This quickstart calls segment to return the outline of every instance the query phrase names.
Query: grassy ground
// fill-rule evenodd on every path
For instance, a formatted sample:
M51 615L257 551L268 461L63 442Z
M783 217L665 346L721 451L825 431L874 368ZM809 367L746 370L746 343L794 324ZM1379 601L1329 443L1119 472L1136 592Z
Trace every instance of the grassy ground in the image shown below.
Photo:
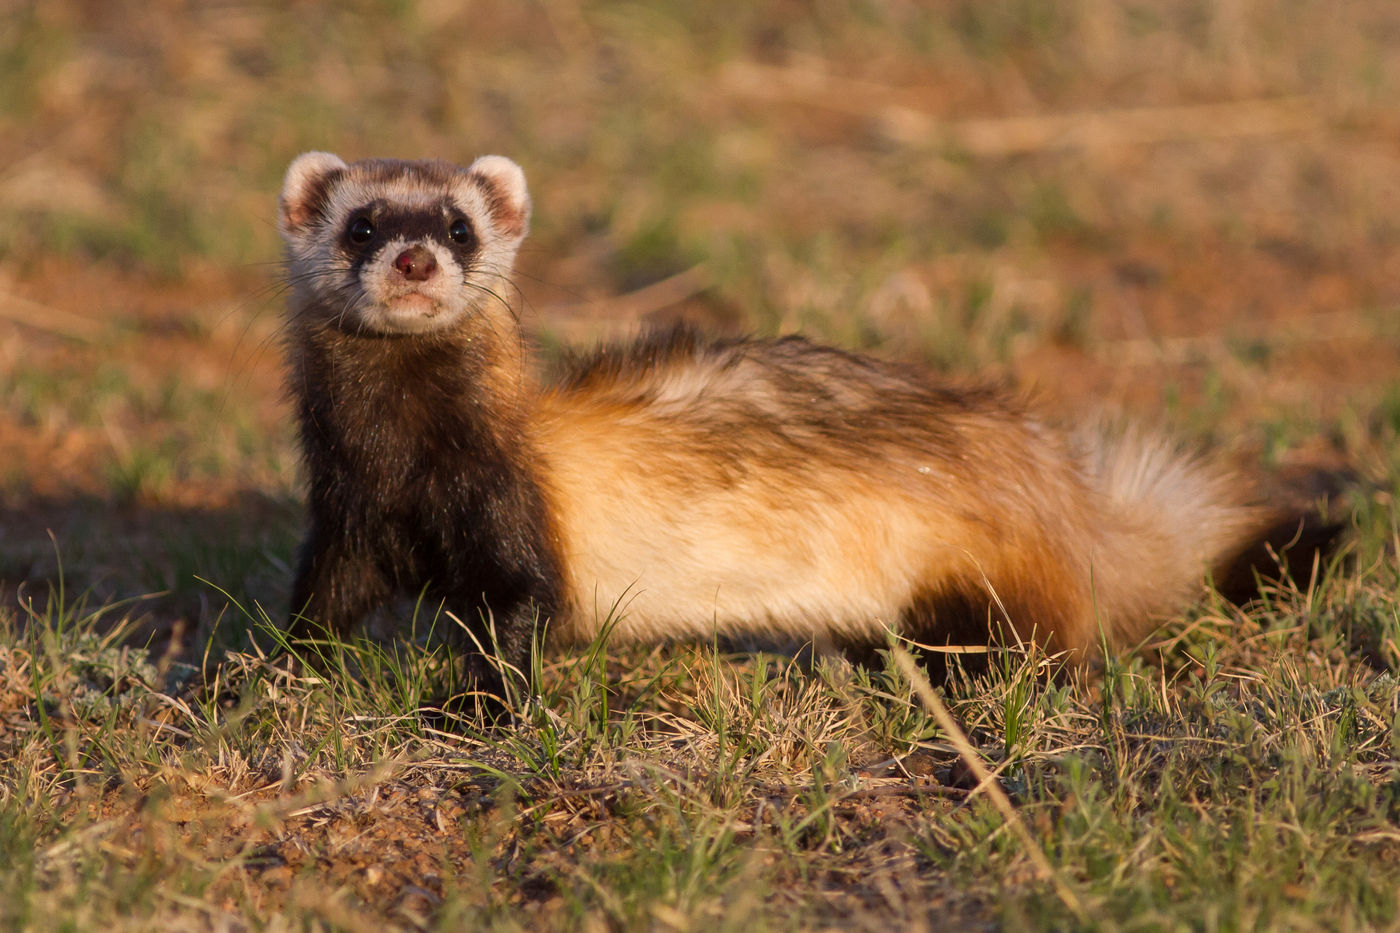
M0 20L0 866L0 927L21 929L908 928L1352 929L1400 926L1400 515L1400 13L1384 0L1198 3L499 4L136 4L14 4ZM1353 526L1344 555L1244 611L1204 599L1143 649L1080 681L1047 684L1034 657L999 656L985 678L954 678L931 703L894 657L881 670L692 646L541 658L505 730L415 712L449 679L448 660L405 642L353 643L325 678L292 673L250 649L247 632L283 615L299 521L299 475L279 383L280 286L273 199L287 161L313 146L347 155L514 156L529 174L537 210L517 280L521 311L545 351L682 316L718 331L798 331L963 375L1016 380L1064 415L1120 408L1282 476L1321 470L1350 477L1333 511ZM944 703L977 752L962 755L936 704ZM969 758L997 772L980 790Z

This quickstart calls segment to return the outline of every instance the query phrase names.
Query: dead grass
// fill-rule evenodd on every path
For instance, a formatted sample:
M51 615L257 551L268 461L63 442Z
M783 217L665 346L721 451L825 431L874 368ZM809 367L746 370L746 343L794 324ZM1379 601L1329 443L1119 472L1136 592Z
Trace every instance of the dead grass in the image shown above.
M59 0L17 7L0 26L0 762L0 925L17 929L402 929L1379 928L1397 923L1400 617L1395 497L1400 488L1400 256L1400 16L1386 3L1233 3L663 4L175 6ZM957 373L1019 380L1068 414L1118 407L1287 473L1347 474L1353 550L1245 613L1207 601L1142 651L1079 683L1047 683L1031 658L1007 656L984 679L954 679L940 696L1015 808L997 810L903 673L682 646L621 656L546 657L509 730L418 714L449 678L441 660L411 644L347 646L367 675L297 676L249 648L254 619L281 616L298 528L296 461L281 397L274 194L289 158L305 148L464 159L497 150L525 165L537 207L517 282L522 313L546 349L683 316L718 330L798 330ZM198 685L206 650L217 679Z

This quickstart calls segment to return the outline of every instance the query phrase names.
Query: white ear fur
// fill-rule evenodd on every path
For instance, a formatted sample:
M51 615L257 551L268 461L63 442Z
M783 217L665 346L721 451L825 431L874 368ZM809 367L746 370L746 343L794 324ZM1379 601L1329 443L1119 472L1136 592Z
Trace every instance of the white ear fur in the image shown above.
M483 181L493 222L497 230L503 237L520 240L527 234L531 205L524 173L518 164L504 156L488 155L476 159L467 170L469 175L475 176Z
M347 164L338 156L327 152L311 151L298 156L290 165L285 176L279 202L279 229L285 239L300 233L313 216L318 206L318 201L325 195L325 184L330 174L347 168Z

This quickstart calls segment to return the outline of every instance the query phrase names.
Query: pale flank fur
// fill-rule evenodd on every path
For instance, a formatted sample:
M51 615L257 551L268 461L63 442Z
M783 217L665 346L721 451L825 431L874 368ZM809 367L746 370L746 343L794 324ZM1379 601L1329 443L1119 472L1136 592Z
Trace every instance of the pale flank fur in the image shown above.
M958 423L965 456L951 460L877 451L855 463L844 453L728 469L673 424L672 408L702 410L711 392L724 392L724 373L682 371L655 375L656 393L632 392L649 400L627 405L605 393L545 393L537 412L536 436L554 502L570 585L570 612L553 633L564 642L587 642L607 621L616 640L647 641L753 635L818 642L878 643L921 593L975 589L1006 613L1017 635L1076 652L1135 641L1197 593L1212 564L1237 550L1259 526L1256 510L1239 505L1243 485L1228 474L1147 434L1106 430L1086 435L1079 450L1062 449L1059 437L1030 418L1006 411L972 412Z

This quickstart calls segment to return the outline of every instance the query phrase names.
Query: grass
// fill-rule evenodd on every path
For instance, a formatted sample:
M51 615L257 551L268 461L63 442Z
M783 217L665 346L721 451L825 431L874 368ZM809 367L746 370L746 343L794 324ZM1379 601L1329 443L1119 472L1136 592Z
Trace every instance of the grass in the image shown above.
M56 592L41 612L5 623L0 656L5 791L0 800L0 838L13 858L0 908L10 928L73 928L103 915L130 929L244 922L355 929L375 924L414 928L576 926L779 929L933 923L941 916L1014 927L1373 928L1398 921L1400 691L1358 659L1362 644L1378 640L1395 652L1399 582L1392 564L1351 577L1328 573L1307 591L1288 587L1248 615L1217 606L1169 630L1157 650L1115 662L1090 680L1046 681L1035 657L1007 653L981 678L954 677L941 696L1012 801L1033 842L1017 839L1003 814L959 777L958 756L897 664L866 670L827 658L810 667L769 655L728 656L706 647L612 654L601 643L573 658L547 658L517 702L509 729L419 712L444 685L443 656L402 642L335 644L328 674L295 673L257 653L228 653L207 682L179 663L134 650L93 610ZM1038 871L1031 847L1039 848L1074 907ZM1335 613L1363 615L1348 628L1328 621Z
M830 3L796 9L736 3L369 4L120 8L56 0L17 9L0 28L0 858L0 928L121 929L1366 929L1399 927L1400 521L1399 211L1397 12L1381 0L1340 5L1170 2ZM450 653L380 631L325 647L321 668L291 667L263 652L284 612L299 521L299 474L282 388L275 193L289 159L311 147L361 156L514 156L528 174L536 207L516 282L522 319L551 356L562 346L681 316L720 331L793 332L922 362L955 378L1010 379L1071 419L1102 408L1167 425L1275 478L1320 473L1345 479L1333 513L1353 527L1345 555L1244 610L1203 599L1143 646L1075 679L1046 679L1037 656L1001 653L982 677L953 676L937 694L974 750L963 753L894 656L874 667L697 645L543 655L515 684L509 726L424 711L455 682ZM974 757L995 773L1012 815L975 787ZM403 608L419 632L449 623L421 605Z

